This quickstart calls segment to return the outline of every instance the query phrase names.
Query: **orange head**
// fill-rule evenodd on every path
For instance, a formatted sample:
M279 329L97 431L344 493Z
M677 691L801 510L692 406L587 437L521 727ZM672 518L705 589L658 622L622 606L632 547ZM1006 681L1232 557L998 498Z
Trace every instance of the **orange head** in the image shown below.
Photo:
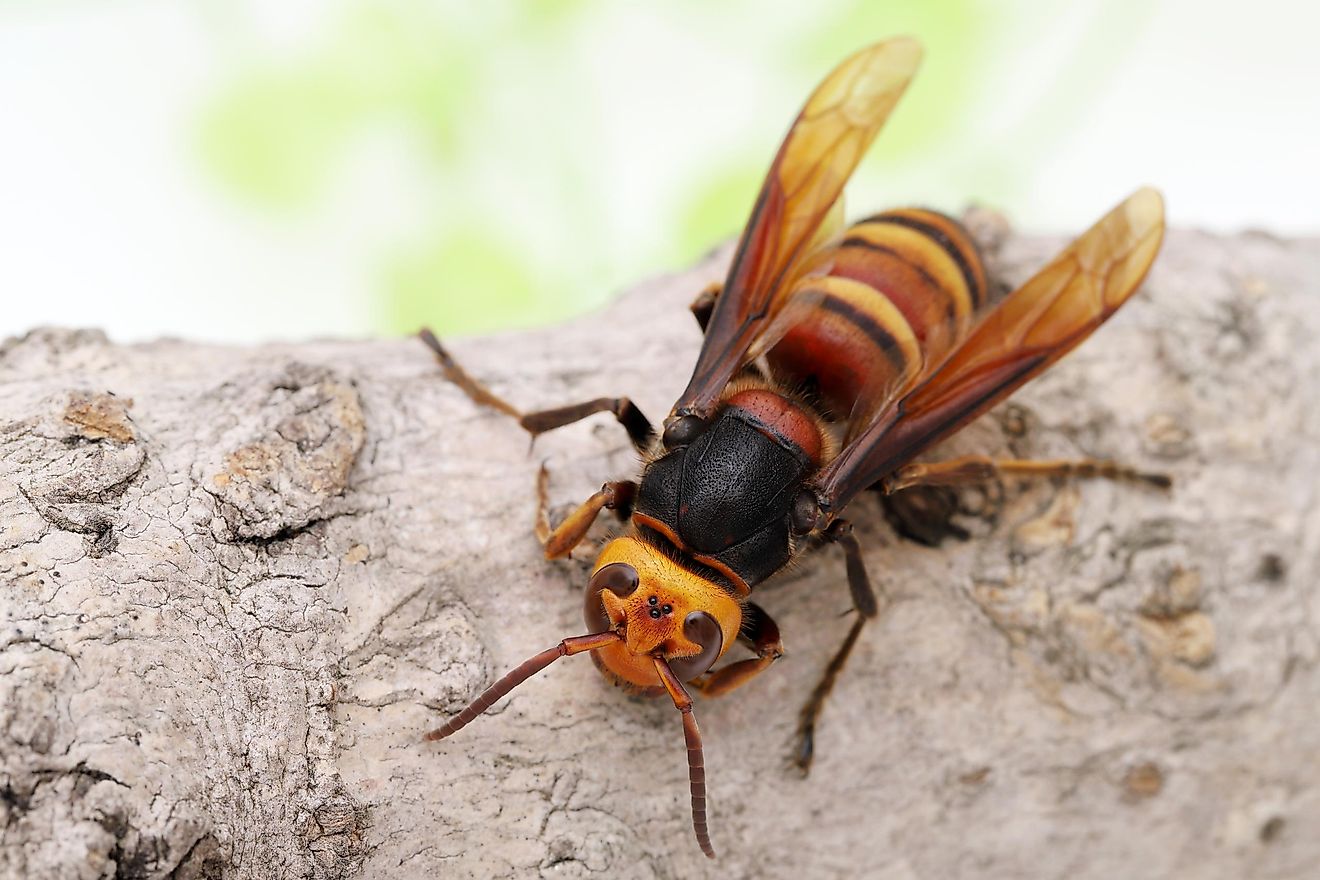
M657 657L664 658L677 678L688 682L707 671L735 641L742 621L742 606L717 584L685 568L660 549L634 537L620 537L608 543L599 556L586 591L583 616L591 632L618 632L622 640L592 652L593 658L606 677L632 691L658 696L664 685L653 661Z
M706 822L704 761L700 735L692 710L692 701L682 685L706 672L734 642L742 622L742 605L714 582L683 567L661 549L631 536L614 539L605 547L597 561L587 589L584 611L590 634L568 638L529 659L489 687L449 722L425 735L428 740L443 739L466 725L523 681L561 657L589 652L606 676L632 690L651 695L668 694L682 714L689 768L694 830L704 854L714 857Z

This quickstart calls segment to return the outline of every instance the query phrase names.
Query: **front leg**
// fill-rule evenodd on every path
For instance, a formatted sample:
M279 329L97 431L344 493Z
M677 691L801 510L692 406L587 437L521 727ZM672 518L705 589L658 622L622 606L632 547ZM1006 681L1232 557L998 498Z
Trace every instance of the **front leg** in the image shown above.
M743 685L766 669L783 654L783 646L777 624L764 610L754 603L748 603L743 625L739 634L739 640L750 646L757 656L729 664L719 669L704 673L691 683L706 697L722 696Z
M638 486L634 481L614 481L606 483L554 528L550 527L547 509L548 499L547 489L548 471L542 464L537 480L538 509L535 533L542 544L547 559L565 558L582 540L601 511L607 509L615 511L622 520L630 517Z
M420 339L434 352L446 378L461 389L475 403L495 409L512 417L535 438L544 432L571 424L596 413L609 412L623 425L636 449L644 453L650 448L654 435L654 429L645 415L626 397L597 399L578 404L538 411L525 414L493 392L465 371L453 358L431 331L424 329L419 334Z

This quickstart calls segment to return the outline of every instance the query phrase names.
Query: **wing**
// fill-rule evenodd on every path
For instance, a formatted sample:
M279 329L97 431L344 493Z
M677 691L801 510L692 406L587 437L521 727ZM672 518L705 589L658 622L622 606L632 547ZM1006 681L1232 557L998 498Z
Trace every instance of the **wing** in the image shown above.
M994 307L940 367L906 396L888 407L814 479L824 509L838 513L856 495L993 406L1079 344L1132 295L1146 275L1161 244L1164 227L1162 198L1155 190L1144 187L1115 208L1038 273Z
M997 288L987 284L982 257L973 239L956 220L930 210L909 208L886 211L854 224L837 243L810 257L812 267L819 261L830 264L824 276L805 273L789 295L800 297L805 290L824 294L814 312L803 316L802 325L786 331L784 344L772 350L770 366L777 377L781 366L790 382L811 376L825 406L847 425L842 443L845 447L870 426L876 415L927 378L941 365L995 305Z
M783 284L774 292L767 319L758 326L742 357L742 363L747 363L763 355L794 325L809 318L810 313L819 301L819 295L810 289L810 281L830 271L838 240L842 237L846 226L843 194L842 193L824 215L812 238L802 250L803 256L795 260Z
M771 167L740 242L726 282L712 314L701 353L688 386L674 407L674 414L709 415L726 383L745 361L748 348L774 316L776 294L787 287L804 256L820 243L823 221L833 213L846 182L908 84L923 54L920 45L911 38L897 38L870 46L849 57L827 77L808 100L788 134Z

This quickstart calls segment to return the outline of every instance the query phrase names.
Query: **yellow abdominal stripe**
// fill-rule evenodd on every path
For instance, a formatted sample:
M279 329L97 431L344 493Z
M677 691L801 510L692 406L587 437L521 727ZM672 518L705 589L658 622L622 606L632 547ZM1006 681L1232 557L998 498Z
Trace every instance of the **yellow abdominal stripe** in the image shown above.
M858 224L849 231L849 236L859 238L874 246L892 249L907 262L923 271L934 279L941 293L951 296L960 331L964 328L973 311L973 296L961 269L945 247L925 233L908 227L880 221Z

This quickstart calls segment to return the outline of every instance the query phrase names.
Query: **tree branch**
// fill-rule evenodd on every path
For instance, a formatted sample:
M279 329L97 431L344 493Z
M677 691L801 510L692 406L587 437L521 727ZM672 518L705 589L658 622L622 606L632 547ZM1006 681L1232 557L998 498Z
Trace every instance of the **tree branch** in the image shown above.
M1080 350L939 452L1022 457L1099 456L1174 475L1171 493L1100 482L1018 482L962 496L969 539L932 550L897 539L868 496L851 513L873 577L893 601L863 636L820 722L814 775L803 781L786 764L797 709L849 626L843 558L827 548L756 596L780 622L788 654L768 674L725 700L697 700L708 771L712 835L722 860L709 865L690 838L684 746L672 705L624 698L580 658L555 664L453 738L427 745L420 737L520 661L578 631L589 551L570 563L545 563L532 533L537 467L547 460L557 514L638 466L624 431L606 414L540 438L534 447L507 416L473 407L415 339L230 348L171 341L115 346L96 331L37 330L0 347L0 871L4 876L129 877L670 876L1297 876L1320 862L1319 650L1320 248L1317 242L1173 232L1144 292ZM449 343L463 366L523 410L625 394L658 422L681 389L700 339L685 305L728 260L726 250L691 271L647 282L603 312L553 330ZM1009 239L999 261L1003 276L1018 283L1055 250L1058 240Z

